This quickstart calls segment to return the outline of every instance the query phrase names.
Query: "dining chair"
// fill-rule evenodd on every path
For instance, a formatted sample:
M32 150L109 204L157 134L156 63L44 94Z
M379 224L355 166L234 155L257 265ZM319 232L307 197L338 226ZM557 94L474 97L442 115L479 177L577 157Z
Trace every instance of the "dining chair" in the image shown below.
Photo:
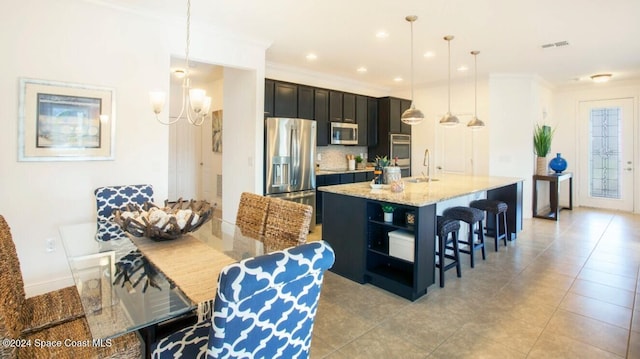
M138 185L107 186L97 188L94 192L97 204L97 228L96 239L100 241L107 241L113 239L117 239L126 236L120 226L113 222L114 216L114 211L121 209L129 205L141 206L146 202L153 202L153 189L152 185L146 184Z
M269 252L303 244L306 242L309 231L313 210L311 206L290 201L275 198L271 198L265 227L264 244L265 252Z
M223 358L305 358L309 356L313 326L317 310L324 272L333 265L336 256L329 244L323 241L317 241L244 260L224 267L219 276L212 318L166 336L152 346L152 358L202 358L206 357Z
M271 198L248 192L243 192L240 197L240 201L236 217L236 224L241 230L243 235L254 237L261 239L264 235L267 216L270 200Z
M39 347L35 345L36 341L52 341L83 343L92 343L92 337L82 309L81 303L76 287L70 287L29 298L25 296L24 285L19 260L9 227L4 217L0 214L0 340L17 340L22 343L31 343L31 346L0 345L0 357L9 358L141 358L141 343L136 334L131 333L106 342L104 347L82 346Z

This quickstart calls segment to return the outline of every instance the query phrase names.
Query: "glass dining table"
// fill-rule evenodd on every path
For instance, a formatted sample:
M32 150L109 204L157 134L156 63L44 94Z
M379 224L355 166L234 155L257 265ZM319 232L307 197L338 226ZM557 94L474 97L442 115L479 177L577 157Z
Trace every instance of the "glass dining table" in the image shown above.
M247 258L263 254L263 244L260 238L243 234L236 225L214 218L196 231L182 236L174 240L154 241L148 238L127 236L109 241L99 241L95 240L96 222L61 226L59 230L73 279L78 290L93 339L108 339L133 331L140 330L148 341L149 331L153 335L158 324L195 312L201 317L210 314L220 271L228 264Z

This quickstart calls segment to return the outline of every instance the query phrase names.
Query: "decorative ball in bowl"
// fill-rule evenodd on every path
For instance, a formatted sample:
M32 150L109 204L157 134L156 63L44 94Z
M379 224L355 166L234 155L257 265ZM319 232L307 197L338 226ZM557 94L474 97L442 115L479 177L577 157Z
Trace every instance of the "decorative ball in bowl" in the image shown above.
M114 211L114 220L123 230L136 237L146 237L157 241L172 240L178 238L184 234L194 231L211 219L213 212L213 207L206 201L199 201L193 200L187 201L179 200L172 203L165 201L165 206L161 208L150 202L146 202L141 206L129 205L123 209Z

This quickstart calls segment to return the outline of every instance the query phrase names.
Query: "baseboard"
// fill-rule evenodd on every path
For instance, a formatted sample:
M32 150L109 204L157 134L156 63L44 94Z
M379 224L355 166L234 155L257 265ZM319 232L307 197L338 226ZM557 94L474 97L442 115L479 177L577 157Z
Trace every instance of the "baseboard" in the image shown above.
M73 278L69 276L30 284L25 286L25 291L26 297L30 297L56 290L73 285L74 285Z

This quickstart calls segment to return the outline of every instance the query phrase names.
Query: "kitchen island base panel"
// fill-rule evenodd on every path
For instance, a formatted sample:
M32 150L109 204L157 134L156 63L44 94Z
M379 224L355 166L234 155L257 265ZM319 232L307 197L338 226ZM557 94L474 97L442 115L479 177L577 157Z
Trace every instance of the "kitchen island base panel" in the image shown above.
M331 271L344 277L362 284L366 282L365 277L365 253L367 246L366 236L367 236L366 200L360 198L333 194L324 192L322 197L323 205L323 221L322 238L333 247L335 254L335 261Z

